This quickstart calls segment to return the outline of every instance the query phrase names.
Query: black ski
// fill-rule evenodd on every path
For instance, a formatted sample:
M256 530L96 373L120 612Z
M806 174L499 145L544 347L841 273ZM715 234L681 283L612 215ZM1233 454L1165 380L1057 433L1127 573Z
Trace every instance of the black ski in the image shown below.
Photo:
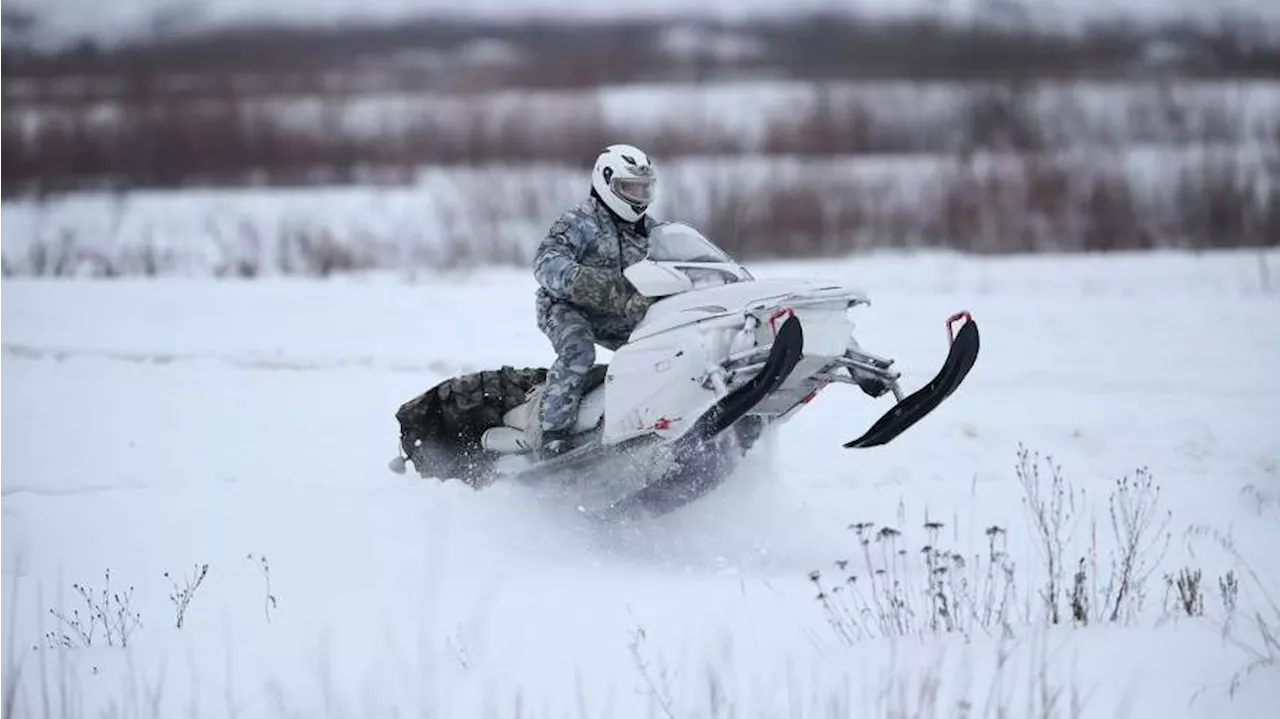
M779 327L773 346L761 371L748 382L729 393L698 419L692 428L671 447L672 456L686 458L705 452L703 445L732 426L787 379L803 355L804 335L799 320L792 315ZM587 465L603 456L615 456L628 451L639 451L662 441L652 434L627 440L619 445L602 446L592 438L570 451L518 472L514 477L525 484L534 484L557 473ZM679 476L659 481L657 485L679 484L684 479ZM655 484L645 491L657 491Z
M773 346L763 368L755 377L723 398L709 411L703 415L689 432L688 436L709 439L719 434L736 423L743 416L777 389L789 376L803 355L804 335L800 322L793 314L778 328Z
M884 445L918 422L937 407L960 386L976 361L980 344L978 327L970 317L956 334L942 368L930 382L898 403L878 420L861 436L844 444L844 448L863 448Z
M804 335L799 319L791 315L779 328L765 365L755 377L723 398L694 425L670 450L678 468L633 494L595 513L596 518L605 521L616 521L625 517L651 516L666 513L700 498L723 482L732 468L707 445L736 423L749 411L774 391L788 378L803 355Z

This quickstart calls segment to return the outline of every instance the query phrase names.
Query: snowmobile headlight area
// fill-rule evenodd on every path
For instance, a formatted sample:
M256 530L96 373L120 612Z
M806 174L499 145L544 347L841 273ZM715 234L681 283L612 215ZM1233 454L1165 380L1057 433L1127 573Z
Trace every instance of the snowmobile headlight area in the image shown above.
M694 289L735 283L741 280L731 272L717 268L697 267L682 267L678 269L691 279Z

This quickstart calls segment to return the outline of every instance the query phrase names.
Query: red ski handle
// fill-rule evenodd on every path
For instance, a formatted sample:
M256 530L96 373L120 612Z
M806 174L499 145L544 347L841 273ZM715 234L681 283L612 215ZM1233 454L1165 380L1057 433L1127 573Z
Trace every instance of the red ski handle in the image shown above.
M973 320L969 311L960 311L950 316L947 321L947 330L949 343L954 342L954 334L953 325L962 318L968 321Z
M769 316L767 321L773 335L776 339L777 333L777 328L776 321L784 317L794 317L795 315L793 308L786 306L776 310Z

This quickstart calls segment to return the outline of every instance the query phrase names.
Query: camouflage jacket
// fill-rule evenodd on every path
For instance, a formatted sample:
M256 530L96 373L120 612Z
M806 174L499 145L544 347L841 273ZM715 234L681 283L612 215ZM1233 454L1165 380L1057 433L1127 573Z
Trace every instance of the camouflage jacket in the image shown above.
M633 299L635 291L622 273L626 267L644 258L648 250L648 232L659 223L647 215L638 223L627 223L617 219L594 194L579 205L568 210L554 222L536 252L532 269L538 284L537 298L540 314L553 302L566 302L578 308L590 319L599 319L616 326L618 322L632 326L641 318L635 314L636 302L628 312L628 301Z

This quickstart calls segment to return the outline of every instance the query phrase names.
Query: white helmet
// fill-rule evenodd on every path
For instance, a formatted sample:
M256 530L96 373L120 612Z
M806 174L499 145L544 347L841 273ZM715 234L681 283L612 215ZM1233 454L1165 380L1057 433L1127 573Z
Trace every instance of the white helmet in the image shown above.
M613 212L628 222L635 222L644 216L653 200L656 181L656 173L647 155L636 147L625 144L615 144L606 148L597 158L592 173L592 185L598 195Z

